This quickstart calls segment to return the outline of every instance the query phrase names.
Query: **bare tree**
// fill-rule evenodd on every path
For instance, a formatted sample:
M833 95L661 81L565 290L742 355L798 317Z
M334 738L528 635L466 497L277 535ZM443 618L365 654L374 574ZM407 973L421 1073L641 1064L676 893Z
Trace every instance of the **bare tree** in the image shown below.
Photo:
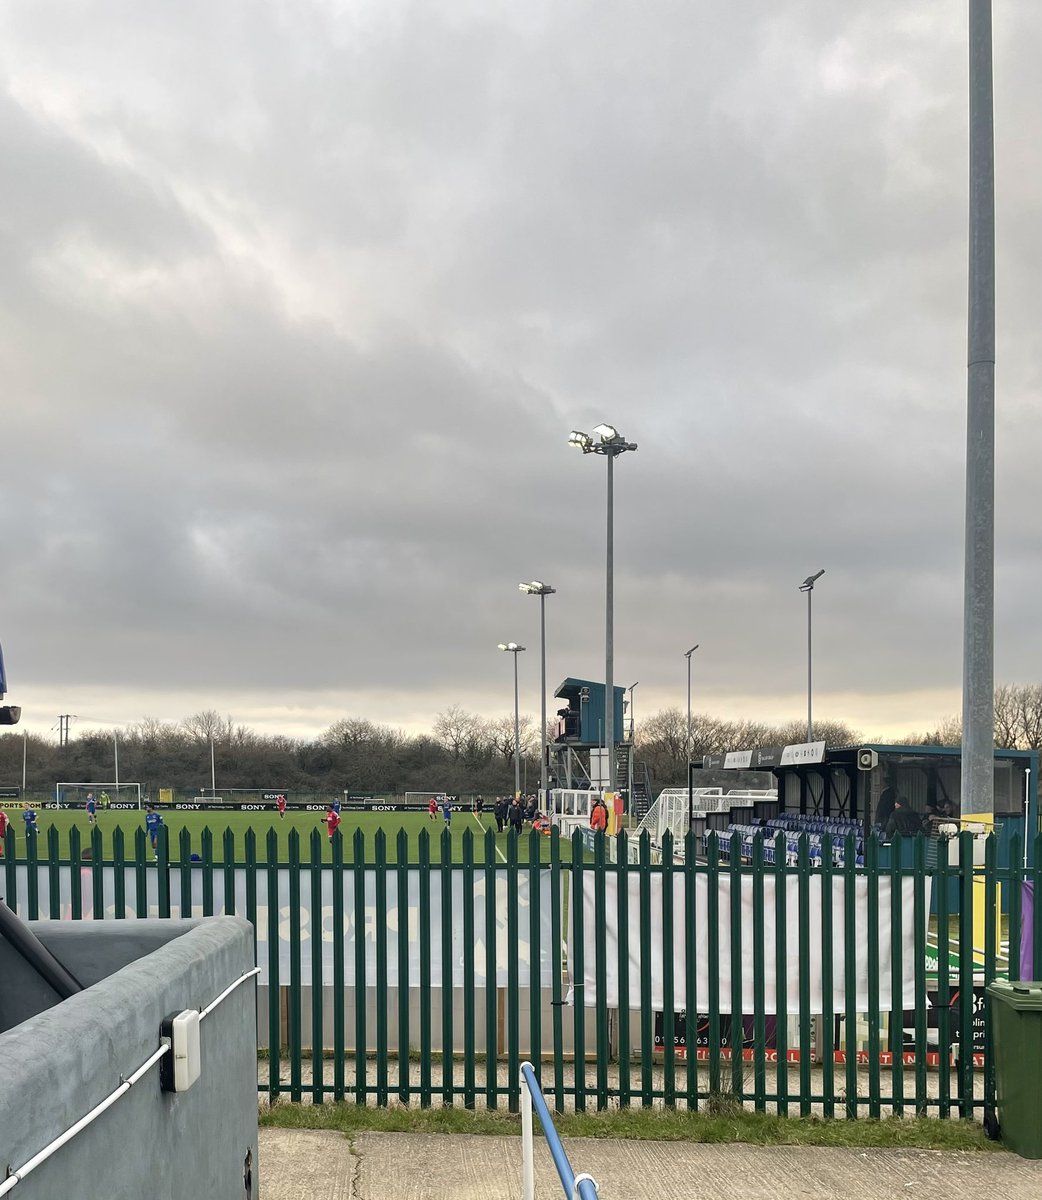
M458 760L471 748L478 739L479 731L482 723L476 715L467 712L458 705L451 705L447 710L438 714L435 720L433 732L438 741L449 751L454 759Z
M200 744L223 741L230 741L233 731L233 723L230 717L223 717L215 710L203 710L182 720L181 727L188 736Z
M1042 747L1042 684L1033 684L1020 687L1018 703L1019 729L1022 747L1028 749L1037 749Z
M489 746L493 752L501 756L508 762L513 763L515 748L515 733L514 718L512 714L485 723L485 728ZM518 739L522 757L529 754L537 742L537 731L532 719L525 715L520 715L518 723Z
M996 687L994 694L994 739L996 747L1010 749L1017 748L1020 741L1021 724L1020 701L1020 694L1022 690L1014 685L1004 684Z

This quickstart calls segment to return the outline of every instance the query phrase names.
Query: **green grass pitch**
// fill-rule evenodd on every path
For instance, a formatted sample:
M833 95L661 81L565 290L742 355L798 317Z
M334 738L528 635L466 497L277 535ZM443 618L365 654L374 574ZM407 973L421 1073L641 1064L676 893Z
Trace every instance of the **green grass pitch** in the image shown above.
M236 862L246 861L246 830L254 830L257 862L268 862L272 836L278 862L289 863L291 854L291 832L297 833L297 852L301 863L310 863L316 850L326 862L333 858L322 813L287 810L284 820L277 813L163 810L161 814L167 830L170 862L180 862L184 854L205 854L204 831L208 829L213 862L224 863L226 831L230 831ZM419 863L421 838L425 832L429 839L429 862L437 864L443 860L445 822L440 814L432 821L424 810L415 812L371 813L343 811L340 829L345 864L355 862L355 832L361 830L364 840L364 862L376 862L378 833L383 832L386 862L395 864L399 858L399 831L404 830L407 861ZM471 833L474 864L483 865L489 857L501 865L507 862L514 834L495 834L495 820L488 811L480 815L467 811L454 812L449 833L449 855L452 862L463 862L465 833ZM92 846L92 832L83 809L62 810L38 809L37 851L40 859L69 859L75 848L70 839L71 830L79 831L79 857ZM102 858L109 862L113 854L113 832L118 828L123 831L125 859L134 859L137 831L144 833L144 812L124 810L98 810ZM26 837L20 809L9 808L8 813L18 859L26 855ZM530 829L526 826L517 844L517 862L530 862ZM550 838L537 836L540 860L550 862ZM561 860L571 861L571 845L561 843Z

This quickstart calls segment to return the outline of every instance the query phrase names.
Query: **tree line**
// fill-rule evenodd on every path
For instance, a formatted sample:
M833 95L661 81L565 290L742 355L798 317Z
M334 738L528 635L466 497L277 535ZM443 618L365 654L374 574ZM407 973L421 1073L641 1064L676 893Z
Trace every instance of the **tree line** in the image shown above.
M360 717L342 717L313 740L261 734L210 709L173 723L147 719L119 730L74 732L64 747L43 736L15 731L0 736L0 786L21 785L24 749L27 787L31 792L49 791L59 781L113 782L117 755L120 780L139 782L149 795L164 786L201 792L211 787L211 744L217 792L235 788L327 793L344 791L379 794L434 790L458 794L511 794L514 786L514 716L485 718L454 704L437 716L430 732L413 735ZM636 760L647 765L655 788L684 783L688 758L765 745L798 743L806 740L806 724L797 720L781 725L749 721L726 721L705 713L692 714L690 727L681 708L666 708L637 723L633 733ZM1002 748L1042 748L1042 685L1005 684L995 691L995 744ZM539 722L526 715L519 720L523 790L535 791L539 780ZM942 720L936 728L894 739L895 744L959 746L962 735L958 716ZM866 741L860 732L840 722L814 721L812 737L834 747Z

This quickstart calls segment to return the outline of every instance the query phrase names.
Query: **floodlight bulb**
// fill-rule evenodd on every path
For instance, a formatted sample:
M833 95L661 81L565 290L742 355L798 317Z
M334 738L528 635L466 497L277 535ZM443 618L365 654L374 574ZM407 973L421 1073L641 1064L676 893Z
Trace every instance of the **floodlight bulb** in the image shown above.
M598 425L594 428L594 433L598 435L604 443L616 440L620 436L616 428L608 424L603 423Z

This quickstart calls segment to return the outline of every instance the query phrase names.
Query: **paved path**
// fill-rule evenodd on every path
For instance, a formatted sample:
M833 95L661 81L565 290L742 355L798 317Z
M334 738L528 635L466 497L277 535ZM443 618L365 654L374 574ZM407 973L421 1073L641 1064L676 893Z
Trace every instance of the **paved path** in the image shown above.
M990 1195L1009 1200L1036 1200L1042 1193L1042 1162L1029 1162L1007 1153L865 1150L581 1139L566 1142L573 1169L594 1175L603 1200L829 1200L890 1200L911 1196L919 1200L955 1200ZM516 1200L520 1195L520 1139L516 1137L365 1133L349 1138L335 1132L262 1129L260 1135L260 1200ZM556 1198L564 1195L546 1151L537 1147L537 1197Z

